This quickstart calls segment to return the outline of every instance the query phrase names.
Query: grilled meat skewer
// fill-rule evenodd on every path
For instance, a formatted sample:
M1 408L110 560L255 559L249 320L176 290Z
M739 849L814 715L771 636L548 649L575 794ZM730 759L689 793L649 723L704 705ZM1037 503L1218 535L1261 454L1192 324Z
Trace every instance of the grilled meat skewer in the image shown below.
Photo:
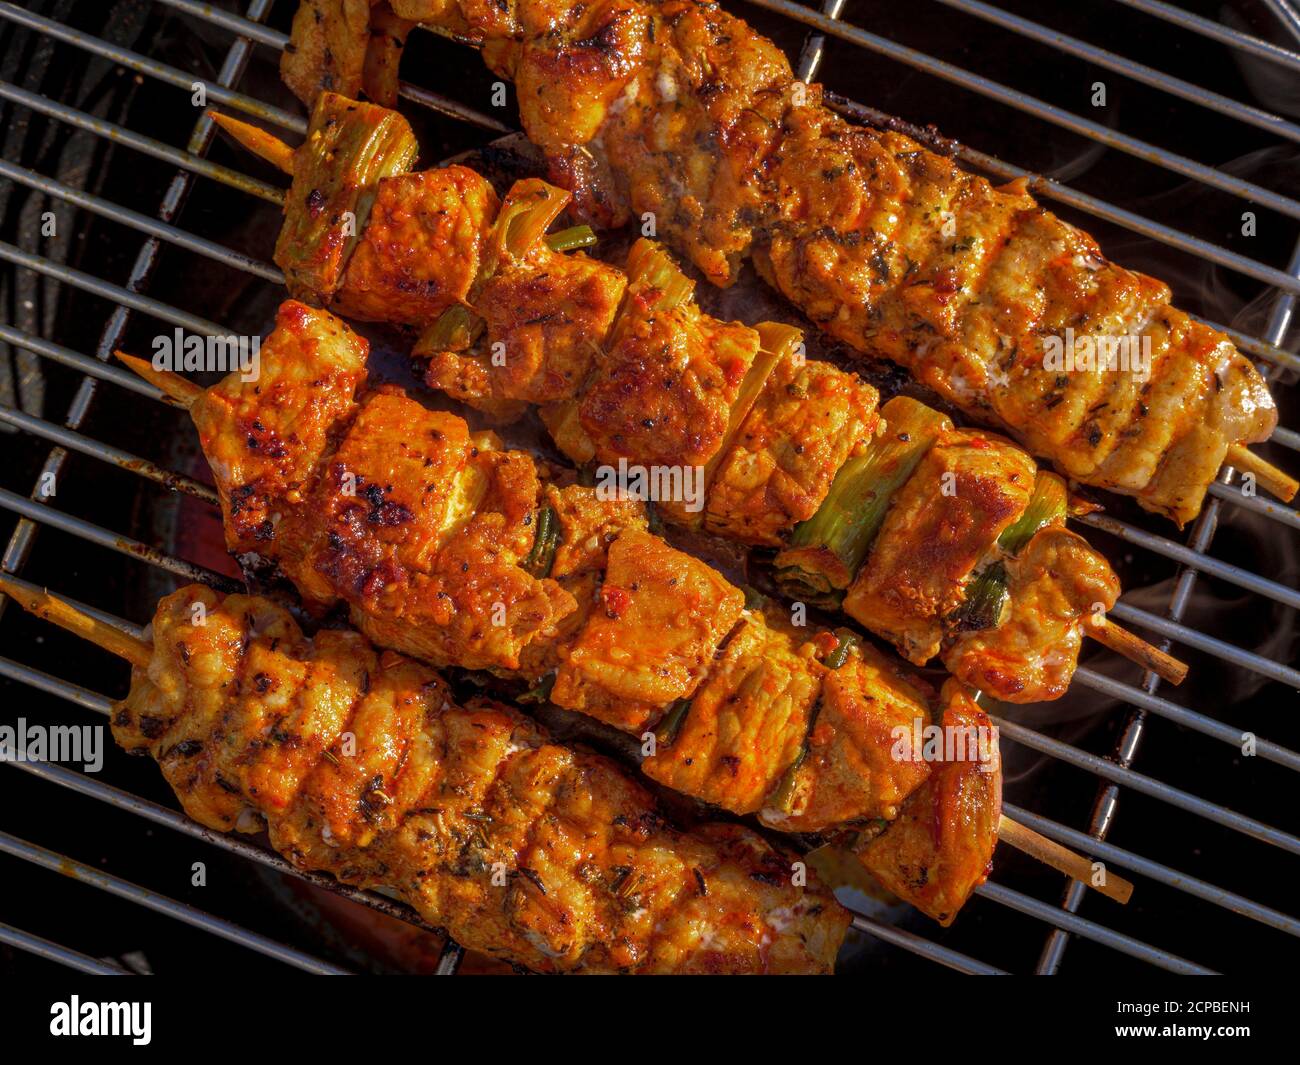
M601 501L592 487L543 481L531 456L503 448L493 432L472 433L462 418L423 407L393 386L366 387L367 342L330 313L288 300L260 351L259 377L246 382L237 371L208 390L191 389L186 398L222 500L228 548L237 555L274 563L317 615L345 603L355 626L376 644L443 666L493 671L534 683L553 676L548 698L647 740L673 707L689 705L686 723L645 759L646 774L710 803L807 833L873 817L889 819L929 772L925 762L889 758L890 732L930 717L927 693L859 640L833 671L824 661L849 637L798 629L776 610L745 609L745 595L711 567L647 532L644 507L633 501ZM126 355L123 361L170 391L178 380ZM795 776L779 807L768 804L788 772Z
M1008 442L987 432L955 429L947 419L912 400L895 399L878 413L876 391L852 374L801 358L798 331L767 322L754 329L703 315L691 297L692 284L653 241L638 242L624 272L581 255L560 255L544 233L567 203L567 195L539 181L518 182L499 206L487 182L461 167L371 181L347 153L320 150L321 142L365 143L364 130L399 127L393 112L326 93L317 104L308 141L295 157L285 233L301 258L319 235L311 189L334 182L354 204L368 194L376 203L352 261L332 259L328 276L304 277L281 255L292 289L315 302L355 311L365 289L365 316L426 327L415 351L428 359L427 382L499 418L536 403L561 448L576 461L695 473L705 494L693 512L679 500L658 503L664 517L759 547L780 547L777 576L795 597L845 611L921 665L939 652L959 676L1004 700L1024 702L1058 697L1068 685L1084 633L1093 635L1178 682L1186 668L1104 619L1118 591L1106 560L1065 529L1064 491L1053 513L1025 514L1030 499L1061 484ZM1008 558L999 540L1021 520L1044 537L1024 559ZM285 163L260 132L224 117L221 124L257 152ZM965 608L969 590L1002 574L981 613ZM379 218L434 219L433 226L401 225L400 241ZM384 283L375 283L369 263L390 264Z
M360 387L365 344L330 314L289 302L262 350L261 376L254 385L233 374L207 393L126 356L124 360L190 407L217 476L232 550L252 549L275 560L315 607L347 601L358 624L382 644L463 665L488 652L490 644L466 636L489 626L516 632L507 603L497 599L485 619L480 599L463 595L512 565L490 544L478 551L464 551L459 542L476 529L495 529L497 546L511 542L510 528L534 531L521 565L575 596L573 612L509 645L526 677L553 670L552 700L632 731L659 728L642 767L649 776L697 798L790 831L813 832L845 822L894 818L900 809L947 809L957 795L933 790L908 799L930 771L926 759L897 754L896 733L931 719L926 694L866 646L825 633L804 639L778 614L746 610L735 625L714 619L718 601L740 596L707 567L647 534L635 504L598 502L589 488L549 485L534 523L526 496L511 503L495 490L478 488L482 468L513 467L518 482L523 455L501 452L490 434L479 434L457 468L456 443L468 432L462 421L412 404L391 387L360 395L350 413L336 398ZM997 835L997 810L975 817L968 804L952 815L974 833L965 846L986 856L983 865L948 863L945 898L965 897L983 880ZM989 722L955 681L941 695L940 708L964 701L988 730ZM449 500L477 498L476 512L457 511L451 526L434 492ZM949 920L955 910L926 910ZM926 814L916 824L938 824Z
M260 597L219 594L192 584L160 600L148 643L114 637L108 648L133 661L131 691L111 712L113 735L126 750L154 757L190 817L215 831L268 831L273 848L300 868L327 872L346 884L390 890L462 945L540 972L631 973L829 973L851 917L811 872L805 887L793 883L791 860L744 827L716 823L681 832L661 818L650 795L605 758L556 746L538 724L511 708L485 699L457 706L440 676L412 659L377 650L354 632L326 630L309 640L284 609ZM95 640L105 628L54 599L0 579L0 588L26 606Z
M479 45L490 69L515 82L525 132L548 156L553 180L573 191L586 216L608 225L651 214L661 235L716 283L728 286L747 257L765 279L829 333L866 355L892 359L975 420L1002 429L1071 478L1125 495L1182 525L1194 518L1225 457L1270 436L1277 414L1265 382L1227 338L1171 306L1167 285L1109 262L1093 239L1037 204L1020 181L998 188L900 133L853 126L822 105L820 86L797 83L782 52L739 19L702 0L518 1L493 5L402 0L401 14ZM297 89L308 106L328 83L318 78ZM1277 486L1291 499L1296 482L1283 477Z

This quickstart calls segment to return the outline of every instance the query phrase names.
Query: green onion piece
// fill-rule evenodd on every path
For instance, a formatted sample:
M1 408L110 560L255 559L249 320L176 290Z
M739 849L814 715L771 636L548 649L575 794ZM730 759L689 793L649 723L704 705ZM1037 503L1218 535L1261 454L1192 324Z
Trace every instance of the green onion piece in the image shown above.
M544 578L550 575L560 538L560 527L558 518L553 508L548 505L540 508L538 512L534 543L522 567L537 578Z
M665 313L673 310L693 295L694 282L685 275L661 245L647 239L639 239L629 253L625 269L628 279L628 289L652 289L659 294L651 301L656 310Z
M985 567L967 586L965 601L949 616L948 630L955 633L975 631L996 627L1000 623L1008 596L1006 568L1000 560Z
M744 596L744 608L747 610L760 610L764 608L769 598L749 584L742 584L740 588Z
M785 813L789 813L793 801L798 771L808 755L808 746L806 740L794 760L783 774L780 781L768 800L764 803L765 807L777 809Z
M422 334L412 351L417 356L428 356L439 352L468 350L486 326L484 321L462 304L453 304L445 310L431 326Z
M840 629L836 632L839 642L836 647L827 657L824 664L828 669L837 670L843 666L848 659L852 650L861 644L861 639L854 633L846 629Z
M655 735L656 746L671 747L680 732L690 707L690 699L678 699L672 704L657 728Z
M496 220L494 235L498 249L515 257L523 256L545 237L546 231L564 209L569 197L564 191L541 181L533 180L518 183L510 190Z
M518 696L515 701L522 703L531 704L542 704L548 702L557 678L557 673L552 671L541 678L534 686Z
M1010 555L1017 555L1041 528L1064 523L1067 514L1068 492L1064 479L1053 473L1039 469L1030 501L1019 519L1004 530L998 540L999 547Z
M895 492L908 480L939 434L952 428L948 418L908 397L896 397L881 409L886 425L885 433L871 442L863 452L850 458L836 475L827 496L813 517L797 525L790 535L789 546L776 555L777 581L784 590L819 605L838 606L842 591L852 583L882 525Z
M555 252L565 252L594 245L598 242L594 231L589 225L579 225L564 229L549 235L545 239L548 246Z
M295 151L293 183L286 199L285 220L277 241L274 260L284 271L292 294L325 303L339 287L350 256L364 229L380 179L406 172L417 157L418 144L410 126L398 112L331 93L322 93L313 112L305 142Z

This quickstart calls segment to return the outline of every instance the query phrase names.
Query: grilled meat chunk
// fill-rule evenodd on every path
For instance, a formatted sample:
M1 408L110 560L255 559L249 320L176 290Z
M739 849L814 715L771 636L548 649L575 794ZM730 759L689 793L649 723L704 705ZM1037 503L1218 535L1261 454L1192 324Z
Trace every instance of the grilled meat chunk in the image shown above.
M250 383L235 372L202 393L190 410L221 498L228 550L238 554L266 551L288 514L298 507L310 492L323 458L332 447L332 435L353 410L355 391L365 379L368 343L331 314L291 300L280 305L274 329L259 348L259 379Z
M945 620L962 602L964 587L979 561L993 548L1001 532L1024 512L1034 485L1036 468L1028 455L1008 442L986 433L956 429L943 435L927 453L913 475L896 494L866 563L844 599L844 611L890 641L913 663L922 665L939 653Z
M1020 555L1006 561L1008 603L1006 615L997 626L956 634L942 656L947 669L964 682L1003 701L1022 703L1054 699L1065 693L1076 665L1085 626L1111 609L1119 596L1118 582L1108 563L1078 535L1056 525L1039 531Z
M658 782L738 814L756 813L800 754L822 684L823 669L813 656L813 646L788 626L767 623L760 614L746 614L710 669L705 681L695 693L674 737L661 737L652 756L642 761L642 771Z
M477 282L466 304L471 327L457 330L433 328L416 347L415 354L430 359L425 373L427 383L467 403L489 411L508 412L526 403L547 404L574 397L588 376L599 346L608 334L627 282L621 271L581 254L559 254L540 238L569 202L568 194L534 179L517 182L507 194L489 238Z
M440 169L395 175L381 179L364 229L347 265L342 284L330 305L335 312L366 321L387 321L427 329L449 308L465 302L483 261L488 230L500 204L490 184L474 171L456 165Z
M892 358L974 419L1011 434L1069 476L1124 494L1182 524L1194 517L1230 445L1266 439L1276 425L1276 410L1263 379L1225 337L1171 307L1167 286L1106 261L1093 239L1039 206L1019 182L999 189L900 133L853 127L823 106L819 88L796 82L782 54L752 29L706 0L616 0L593 7L568 0L515 0L494 12L466 1L438 19L482 43L489 66L520 84L521 118L530 137L550 154L552 175L573 184L578 205L605 220L652 215L659 233L719 285L735 280L741 260L750 256L763 276L828 332L867 356ZM1057 370L1051 348L1082 337L1104 358ZM530 91L569 63L583 71L575 85Z
M709 531L755 545L779 547L793 525L812 517L828 493L837 472L859 447L874 436L881 422L877 414L878 392L860 379L825 362L810 361L795 353L780 361L742 426L731 449L721 461L709 493L705 522Z
M920 688L872 648L864 645L855 649L842 667L824 673L820 704L807 740L807 753L794 770L787 793L761 810L760 819L769 826L783 831L814 832L831 825L895 817L905 799L926 780L930 769L924 761L897 758L896 730L911 730L919 714L927 713L928 700Z
M557 705L589 714L626 731L637 733L654 724L673 700L690 697L701 683L715 650L736 623L744 604L744 595L710 567L646 532L626 528L609 547L608 566L599 594L600 602L587 625L564 653L551 698Z
M358 403L352 395L364 376L365 343L331 315L290 302L282 308L276 329L263 345L261 377L255 384L231 375L200 398L193 411L231 521L227 536L233 550L253 550L273 561L298 586L309 606L322 611L341 601L349 605L356 623L375 641L442 665L518 668L521 649L577 606L555 581L533 577L519 565L532 546L539 485L531 460L520 453L502 451L489 433L472 438L463 419L426 409L392 390L371 392Z
M289 42L280 59L281 77L293 93L310 108L321 92L331 91L355 98L361 86L370 34L370 7L373 0L304 0L294 15Z
M937 761L928 780L907 799L897 819L857 852L864 867L889 890L947 927L975 889L987 879L998 837L1001 814L1001 776L995 743L983 740L995 733L988 718L958 682L949 679L939 695L945 736L955 737L950 758L945 740L944 758Z
M463 945L542 972L643 973L829 973L850 917L818 881L794 886L788 860L746 828L719 825L685 833L668 826L644 791L603 758L556 747L537 724L498 703L457 706L444 682L428 668L390 652L378 652L353 632L328 631L307 640L286 611L262 599L188 586L161 601L153 623L154 655L147 668L134 671L131 693L112 711L113 734L126 749L154 756L190 817L215 830L268 831L273 847L300 868L324 871L349 884L392 891Z

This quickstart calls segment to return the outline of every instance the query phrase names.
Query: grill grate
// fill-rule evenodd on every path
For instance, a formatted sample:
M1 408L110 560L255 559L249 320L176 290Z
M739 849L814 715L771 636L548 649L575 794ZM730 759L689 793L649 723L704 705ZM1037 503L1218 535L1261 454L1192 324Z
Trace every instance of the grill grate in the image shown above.
M108 463L211 506L216 498L211 488L83 432L103 384L162 402L156 389L106 362L136 313L209 336L226 329L145 293L164 243L279 286L283 277L275 267L180 228L175 221L196 178L202 177L271 203L282 202L281 190L205 158L214 135L210 118L200 118L184 151L12 84L0 82L0 99L179 169L154 216L150 217L0 158L0 177L118 224L144 237L125 287L1 242L0 259L115 304L93 358L2 322L0 340L83 374L62 425L0 406L0 422L52 445L41 472L59 474L73 452ZM1163 697L1152 673L1133 686L1083 666L1075 684L1128 706L1117 744L1106 759L1012 720L999 720L1003 738L1097 778L1097 792L1085 832L1011 803L1006 811L1032 829L1108 863L1291 936L1300 936L1300 920L1107 841L1123 788L1290 854L1300 854L1299 837L1133 769L1151 715L1239 748L1242 730ZM1297 589L1209 554L1224 506L1242 508L1277 524L1279 537L1300 528L1300 512L1233 489L1234 472L1225 468L1197 522L1183 542L1104 514L1083 519L1097 529L1182 567L1163 615L1120 603L1115 617L1218 659L1226 666L1300 690L1300 670L1196 629L1183 620L1201 572L1294 610L1300 607ZM829 39L887 58L1287 218L1300 218L1300 202L1093 121L842 20L844 0L825 0L820 11L784 0L749 0L755 6L808 30L796 70L810 82L827 60ZM1028 177L1037 194L1268 286L1277 294L1262 336L1220 326L1275 379L1300 369L1300 358L1283 348L1300 288L1300 245L1285 270L1271 266L981 152L911 128L907 131L998 179ZM1033 40L1285 141L1300 142L1300 126L976 0L937 0L1018 38ZM55 764L16 762L12 765L44 781L268 868L327 888L357 904L429 928L403 904L296 869L281 857L246 841L210 832L170 809ZM1026 916L1045 932L1038 971L1056 972L1072 937L1083 938L1158 967L1184 973L1209 972L1207 967L1077 914L1086 889L1071 881L1055 906L991 880L978 893L994 905ZM19 518L0 563L8 573L21 573L43 525L179 576L229 590L231 579L51 506L34 489L28 497L0 488L0 506ZM220 75L207 89L212 102L302 134L304 120L238 89L254 46L284 49L286 35L263 24L272 0L250 0L243 16L189 0L154 1L233 35ZM310 972L339 972L332 964L0 832L0 852L73 875L79 880ZM0 19L149 78L189 89L192 75L4 1ZM1288 70L1300 70L1300 54L1154 0L1110 0ZM934 962L965 972L998 972L997 966L861 913L853 922L859 931ZM15 660L0 657L0 674L101 715L112 705L106 697ZM2 923L0 941L85 972L125 971ZM485 131L509 132L499 120L431 90L403 82L402 98ZM897 119L831 92L831 105L859 121L898 126ZM1300 753L1261 738L1256 755L1287 769L1300 772ZM436 971L454 973L462 952L449 942ZM137 625L78 603L85 610L134 634ZM1273 441L1300 450L1300 433L1280 428Z

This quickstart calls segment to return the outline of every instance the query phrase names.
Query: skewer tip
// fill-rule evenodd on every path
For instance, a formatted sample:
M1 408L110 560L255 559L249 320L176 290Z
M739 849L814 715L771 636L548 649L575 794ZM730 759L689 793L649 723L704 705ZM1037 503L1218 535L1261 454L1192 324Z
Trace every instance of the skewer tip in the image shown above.
M29 612L71 632L130 662L135 666L146 667L152 658L152 645L91 616L44 590L39 590L18 582L7 575L0 574L0 593L7 595Z
M1122 877L1103 868L1099 877L1090 860L1002 814L999 827L999 839L1121 904L1128 904L1135 886Z
M203 392L202 388L174 372L157 369L148 361L119 350L114 350L115 357L139 376L162 391L165 398L188 410Z
M1188 665L1156 647L1106 617L1086 623L1084 632L1107 647L1157 675L1174 686L1180 685L1187 676L1189 669Z
M267 131L209 108L207 113L219 127L237 141L243 147L269 162L284 173L293 175L294 148Z
M1285 472L1249 450L1244 444L1235 444L1229 447L1226 459L1227 463L1243 474L1250 474L1264 489L1277 498L1285 502L1291 502L1300 490L1300 482Z

